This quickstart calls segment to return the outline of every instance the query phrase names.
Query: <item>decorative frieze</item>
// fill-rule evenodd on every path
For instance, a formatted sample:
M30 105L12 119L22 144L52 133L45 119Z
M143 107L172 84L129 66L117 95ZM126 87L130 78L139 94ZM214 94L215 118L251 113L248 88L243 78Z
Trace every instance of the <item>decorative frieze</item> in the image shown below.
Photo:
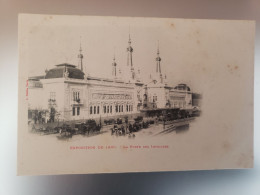
M92 95L92 99L95 100L132 100L132 95L128 94L107 94L97 93L93 93Z

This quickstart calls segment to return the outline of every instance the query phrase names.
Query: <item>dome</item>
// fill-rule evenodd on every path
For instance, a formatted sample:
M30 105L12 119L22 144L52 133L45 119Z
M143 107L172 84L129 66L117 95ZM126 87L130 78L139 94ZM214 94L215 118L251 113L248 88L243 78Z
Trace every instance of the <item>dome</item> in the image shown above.
M181 90L185 90L190 91L190 87L186 84L179 84L175 87L174 88L174 89Z
M75 67L77 66L65 63L63 64L56 65L56 67L47 71L46 70L46 74L45 79L59 78L63 78L66 71L68 72L68 78L79 79L84 79L84 75L86 75L79 69Z

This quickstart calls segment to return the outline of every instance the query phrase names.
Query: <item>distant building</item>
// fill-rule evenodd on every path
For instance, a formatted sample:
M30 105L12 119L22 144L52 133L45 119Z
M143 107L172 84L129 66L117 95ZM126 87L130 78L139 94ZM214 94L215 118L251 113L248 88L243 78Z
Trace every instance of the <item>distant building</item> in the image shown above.
M146 91L145 98L146 96L146 101L144 104L144 108L149 109L175 108L183 108L188 109L192 107L192 93L189 87L185 84L180 84L175 87L172 87L168 85L166 75L163 77L161 66L161 62L162 60L159 54L159 46L157 50L156 65L156 74L152 77L153 76L150 77L151 81L144 87L146 87Z

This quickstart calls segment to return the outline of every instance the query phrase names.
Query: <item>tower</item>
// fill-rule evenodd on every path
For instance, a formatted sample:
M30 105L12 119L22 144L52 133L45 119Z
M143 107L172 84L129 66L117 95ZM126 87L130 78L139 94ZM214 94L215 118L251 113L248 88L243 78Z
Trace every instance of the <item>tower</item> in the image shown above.
M159 75L161 83L163 82L163 78L161 68L161 63L160 65L161 59L161 58L159 54L160 54L159 49L159 41L158 44L157 52L156 63L156 73Z
M115 54L113 58L112 69L112 75L115 79L117 76L117 68L116 70L117 63L115 61Z
M81 38L80 40L80 47L78 56L79 60L78 67L82 72L83 70L83 57L81 43Z
M131 79L135 79L135 74L133 65L133 61L132 57L133 49L131 45L131 41L130 34L129 35L129 39L128 44L129 44L127 49L128 55L127 60L127 64L128 68L130 65Z

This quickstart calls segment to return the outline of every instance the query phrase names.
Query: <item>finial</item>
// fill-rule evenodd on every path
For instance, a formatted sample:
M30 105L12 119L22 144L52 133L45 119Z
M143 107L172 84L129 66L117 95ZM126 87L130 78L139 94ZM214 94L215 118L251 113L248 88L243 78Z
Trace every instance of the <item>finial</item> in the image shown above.
M80 50L79 48L80 54L82 52L81 41L81 35L80 38Z
M129 39L128 43L131 44L131 40L130 31L130 24L129 27Z
M131 43L131 38L129 33L129 41L128 42L130 46Z
M115 62L115 46L114 49L114 54L113 59Z
M157 48L157 53L159 56L159 39L158 41L157 45L158 43Z

